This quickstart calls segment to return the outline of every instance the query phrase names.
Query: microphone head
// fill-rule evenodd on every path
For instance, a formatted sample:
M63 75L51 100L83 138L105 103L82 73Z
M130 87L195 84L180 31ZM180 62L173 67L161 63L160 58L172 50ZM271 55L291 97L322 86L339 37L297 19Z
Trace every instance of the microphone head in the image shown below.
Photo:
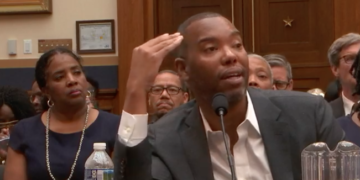
M228 101L226 97L223 93L218 93L214 95L213 98L212 102L212 106L215 112L219 117L220 115L220 111L223 111L223 115L226 115L228 107Z

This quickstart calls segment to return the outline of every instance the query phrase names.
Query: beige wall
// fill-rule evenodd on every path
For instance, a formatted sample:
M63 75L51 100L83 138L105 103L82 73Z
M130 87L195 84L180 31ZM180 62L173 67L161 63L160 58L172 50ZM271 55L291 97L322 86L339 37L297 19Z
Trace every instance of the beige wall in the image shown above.
M35 59L42 55L38 53L38 39L54 39L71 38L73 41L73 49L76 50L76 35L75 22L78 20L114 19L117 25L117 0L53 0L53 13L51 14L35 15L37 14L29 15L8 15L6 16L0 15L0 60L17 59ZM17 39L17 56L9 56L7 53L7 39ZM23 39L32 39L32 54L23 54ZM87 55L83 57L106 56L117 56L117 52L116 54L98 55ZM116 28L115 24L115 32L117 32Z

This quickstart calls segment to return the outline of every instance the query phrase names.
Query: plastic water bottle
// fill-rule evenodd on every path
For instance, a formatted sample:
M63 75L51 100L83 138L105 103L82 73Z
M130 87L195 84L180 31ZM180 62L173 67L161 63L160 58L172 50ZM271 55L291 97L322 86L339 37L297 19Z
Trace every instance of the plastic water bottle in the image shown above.
M93 153L90 156L87 160L85 164L85 180L113 180L114 178L114 165L111 159L105 150L106 150L106 143L94 143L93 147L94 149Z

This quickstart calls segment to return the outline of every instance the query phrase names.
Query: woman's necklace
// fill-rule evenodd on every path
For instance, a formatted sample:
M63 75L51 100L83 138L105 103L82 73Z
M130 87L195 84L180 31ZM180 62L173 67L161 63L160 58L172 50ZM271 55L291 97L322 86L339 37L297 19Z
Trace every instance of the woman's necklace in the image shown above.
M52 173L51 172L50 162L49 151L49 125L51 106L48 110L47 115L46 136L46 159L47 169L49 173L49 174L53 180L56 180ZM70 180L72 178L76 164L77 161L81 150L82 145L85 132L88 120L89 111L90 109L88 105L87 108L85 122L82 132L82 133L79 146L76 154L74 162L71 168L71 172L68 179L66 180Z

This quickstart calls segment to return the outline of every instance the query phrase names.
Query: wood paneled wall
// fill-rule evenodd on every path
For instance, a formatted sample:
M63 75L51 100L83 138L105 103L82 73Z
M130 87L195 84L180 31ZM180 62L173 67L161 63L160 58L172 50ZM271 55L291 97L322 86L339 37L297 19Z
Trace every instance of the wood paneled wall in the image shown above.
M117 93L117 89L101 89L98 94L96 98L97 102L98 100L99 109L113 113L118 114L117 100L116 97Z
M335 16L334 14L335 30L335 37L339 37L347 33L351 32L355 32L360 33L360 9L359 11L360 5L360 1L358 0L334 0L334 8Z
M147 40L153 37L154 26L153 11L153 0L119 0L117 5L118 17L118 41L119 45L118 48L119 56L118 75L118 79L117 110L115 113L121 113L122 110L126 92L126 85L131 61L132 53L133 49L143 43Z

